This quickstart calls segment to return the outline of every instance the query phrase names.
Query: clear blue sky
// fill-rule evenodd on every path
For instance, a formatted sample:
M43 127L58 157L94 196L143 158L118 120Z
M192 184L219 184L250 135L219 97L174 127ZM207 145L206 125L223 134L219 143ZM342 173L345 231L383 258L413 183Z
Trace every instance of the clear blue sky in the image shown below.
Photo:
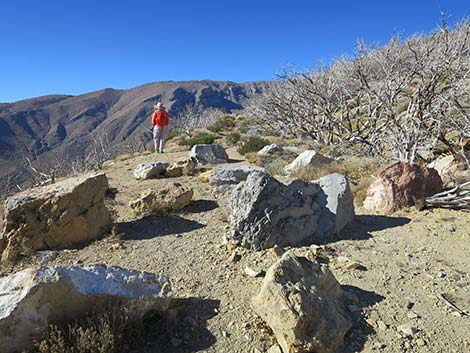
M417 32L428 33L440 23L440 8L450 14L452 22L470 14L470 0L343 0L339 1L293 0L284 1L268 0L170 0L164 1L152 0L115 1L100 0L3 0L0 4L0 102L9 102L29 97L55 93L78 94L107 87L118 88L129 88L145 83L163 80L186 80L207 79L241 81L272 79L281 68L288 65L304 68L315 66L321 60L327 61L342 54L350 54L357 39L385 43L393 34L400 33L407 35Z

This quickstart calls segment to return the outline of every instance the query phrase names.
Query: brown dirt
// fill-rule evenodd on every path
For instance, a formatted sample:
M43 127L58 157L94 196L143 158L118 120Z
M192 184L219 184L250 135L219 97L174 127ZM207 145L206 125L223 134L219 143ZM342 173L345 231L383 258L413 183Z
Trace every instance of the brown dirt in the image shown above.
M110 201L117 219L117 233L80 249L46 253L52 258L47 265L95 264L101 263L168 275L182 310L176 325L167 324L164 335L156 333L159 338L149 345L147 352L214 352L235 353L262 352L271 345L272 337L251 309L250 302L259 289L262 278L251 278L244 273L245 267L266 270L277 258L273 251L250 252L243 250L241 261L234 263L229 261L229 254L223 242L223 235L228 231L227 210L223 200L217 200L211 195L209 185L200 181L195 176L171 179L192 187L195 193L192 203L181 213L169 216L134 219L129 211L128 202L142 191L149 188L158 188L168 183L170 179L138 181L132 177L132 170L140 162L157 160L174 161L187 153L169 153L157 158L149 154L115 162L105 168L111 186L118 189L115 199ZM339 241L326 245L330 255L332 271L345 289L356 294L359 300L358 308L352 308L356 326L348 337L344 352L470 352L470 319L457 313L440 298L440 293L470 315L470 213L441 209L421 212L406 210L390 216L371 215L358 208L356 221L342 233ZM404 337L397 327L409 323L419 330L411 337ZM9 272L38 262L43 253L20 264ZM234 150L229 150L230 156L236 160L243 160ZM362 266L348 265L358 261Z

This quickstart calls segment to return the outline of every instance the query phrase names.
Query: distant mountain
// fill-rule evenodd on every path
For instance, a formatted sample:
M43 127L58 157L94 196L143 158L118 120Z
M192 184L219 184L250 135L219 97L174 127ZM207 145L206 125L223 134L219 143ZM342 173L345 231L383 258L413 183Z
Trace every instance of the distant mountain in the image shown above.
M162 101L172 115L187 104L198 104L204 107L222 108L228 112L243 109L250 98L261 93L266 86L265 82L236 83L225 81L192 81L178 82L169 81L146 84L127 90L106 89L77 96L61 95L53 95L34 98L11 103L0 103L0 178L10 175L20 168L25 156L41 156L45 158L58 152L66 152L77 156L88 148L84 142L91 134L106 136L113 146L136 136L142 135L144 130L150 126L150 117L154 102Z

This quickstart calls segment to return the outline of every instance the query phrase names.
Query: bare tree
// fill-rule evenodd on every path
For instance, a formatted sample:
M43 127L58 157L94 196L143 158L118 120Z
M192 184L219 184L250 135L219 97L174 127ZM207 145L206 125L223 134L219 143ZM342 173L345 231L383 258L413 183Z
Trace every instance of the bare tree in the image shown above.
M215 108L210 108L204 107L200 105L194 104L186 104L182 109L177 112L171 122L172 126L170 127L173 129L177 129L179 132L184 133L191 135L193 130L199 128L206 128L212 125L216 120L224 115L224 113L221 109Z
M259 124L271 133L285 134L290 133L321 144L338 146L344 149L355 145L361 147L357 152L386 156L408 162L414 162L424 150L432 150L438 141L445 141L456 146L456 138L448 139L452 132L458 132L459 147L468 136L468 106L463 103L469 96L469 41L470 25L466 21L459 24L452 30L440 29L427 36L414 36L406 40L396 37L383 47L358 43L355 56L351 59L341 57L328 68L323 67L307 72L288 71L280 75L280 80L272 84L250 107L250 112Z

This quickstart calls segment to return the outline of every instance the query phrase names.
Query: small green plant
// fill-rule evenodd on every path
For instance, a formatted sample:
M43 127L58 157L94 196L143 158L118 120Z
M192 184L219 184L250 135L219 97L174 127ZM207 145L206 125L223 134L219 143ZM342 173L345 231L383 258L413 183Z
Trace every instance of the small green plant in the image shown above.
M208 127L208 130L214 133L218 133L222 131L223 130L229 129L235 127L235 119L231 116L223 116L225 117L218 118L214 123L214 124Z
M274 176L282 176L286 175L284 168L288 163L289 162L285 159L280 158L276 158L264 164L264 167L268 173Z
M189 138L185 138L182 143L190 148L191 148L195 145L202 144L213 144L216 138L216 136L212 134L208 133L201 133L197 135L194 135L196 136Z
M230 132L232 133L228 134L226 138L228 143L232 145L236 145L240 140L241 138L241 134L237 132Z
M265 146L270 144L271 143L267 140L263 138L255 137L250 137L249 139L240 145L237 149L240 154L245 155L246 153L257 152L263 148Z

